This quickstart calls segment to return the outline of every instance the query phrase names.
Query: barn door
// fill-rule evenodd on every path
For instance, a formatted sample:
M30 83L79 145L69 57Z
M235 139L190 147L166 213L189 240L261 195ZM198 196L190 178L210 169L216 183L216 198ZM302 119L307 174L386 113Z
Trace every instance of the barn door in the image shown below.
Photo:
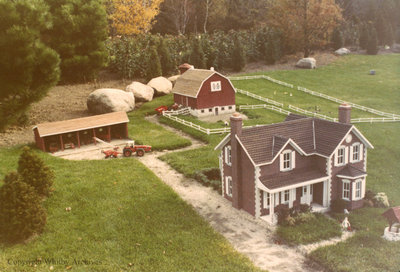
M215 110L215 115L218 115L218 107L216 107Z

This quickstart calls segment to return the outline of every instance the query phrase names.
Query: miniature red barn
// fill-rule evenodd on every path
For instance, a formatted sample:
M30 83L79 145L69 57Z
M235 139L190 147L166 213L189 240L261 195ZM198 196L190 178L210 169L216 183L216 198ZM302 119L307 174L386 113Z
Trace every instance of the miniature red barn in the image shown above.
M224 138L215 149L221 149L220 162L221 179L223 196L230 201L235 208L244 210L257 218L261 218L272 224L276 224L276 213L285 207L290 208L304 204L311 205L315 211L329 211L332 202L340 198L347 202L347 210L356 209L363 206L363 199L365 194L367 170L367 148L374 148L355 126L350 124L350 113L351 107L347 105L340 105L339 110L339 122L335 122L292 114L288 116L284 122L268 125L242 128L242 119L239 114L234 114L231 118L231 133Z
M192 115L198 117L231 113L235 112L235 90L229 79L221 74L213 70L197 69L187 69L177 80L173 90L175 103L189 108Z
M107 142L113 139L123 139L128 138L128 129L127 125L129 121L126 112L114 112L110 113L87 117L47 123L39 124L33 128L35 141L38 148L44 151L53 152L67 148L74 148L93 143L95 144L93 137L96 137Z

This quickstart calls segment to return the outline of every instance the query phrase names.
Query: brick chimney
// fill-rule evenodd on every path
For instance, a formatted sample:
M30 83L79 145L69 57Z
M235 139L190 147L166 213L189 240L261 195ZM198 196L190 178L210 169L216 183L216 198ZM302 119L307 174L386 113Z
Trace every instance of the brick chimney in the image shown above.
M194 66L191 65L187 63L183 63L185 64L181 64L178 68L180 72L180 74L182 74L188 70L190 69L194 69Z
M345 103L344 103L339 106L338 114L339 122L342 123L350 124L351 120L351 107L349 104Z
M242 184L241 183L242 178L241 177L242 173L240 164L241 160L240 158L241 154L239 144L235 136L240 136L242 132L242 125L243 123L242 118L239 113L235 112L230 118L231 132L231 152L232 174L232 206L240 210L242 206L241 191Z

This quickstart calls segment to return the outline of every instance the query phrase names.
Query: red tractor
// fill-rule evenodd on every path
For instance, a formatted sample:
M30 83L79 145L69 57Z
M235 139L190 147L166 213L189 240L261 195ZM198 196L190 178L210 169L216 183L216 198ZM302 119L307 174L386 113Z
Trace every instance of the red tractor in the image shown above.
M126 146L125 146L123 150L123 154L125 157L129 157L133 154L131 153L136 153L137 156L142 157L145 153L146 152L150 152L152 147L151 146L143 145L135 145L133 140L132 142L128 142Z

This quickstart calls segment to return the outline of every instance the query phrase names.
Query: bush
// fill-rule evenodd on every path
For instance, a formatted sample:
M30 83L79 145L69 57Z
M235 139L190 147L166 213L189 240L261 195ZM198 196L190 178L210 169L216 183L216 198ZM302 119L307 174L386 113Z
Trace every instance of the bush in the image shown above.
M342 213L345 211L343 210L347 208L348 201L341 199L337 199L332 201L331 206L332 211L336 213Z
M23 241L35 234L41 233L46 223L46 213L41 204L41 199L36 193L34 188L20 179L13 180L6 183L0 188L0 234L3 241L12 242L16 242Z
M375 28L372 28L369 37L367 47L367 54L372 55L376 55L378 52L377 38L377 34Z
M169 75L174 71L176 70L175 65L175 63L173 62L168 49L165 45L164 39L162 38L161 37L158 45L157 50L159 57L161 66L161 70L163 75Z
M299 224L307 223L315 219L316 218L314 213L308 212L304 212L306 213L300 213L296 216L295 221L296 219L296 225Z
M342 48L344 44L344 41L343 36L340 30L336 28L333 32L332 35L332 45L334 50L336 50Z
M367 49L368 45L369 38L369 34L367 26L363 25L362 25L359 38L359 45L361 48L362 49Z
M154 46L152 46L150 50L150 54L148 60L147 59L148 66L146 72L146 79L148 80L152 80L150 79L158 77L162 75L160 59Z
M375 207L386 208L390 206L389 201L387 195L383 192L378 192L373 198L373 202Z
M53 183L54 175L50 168L44 164L43 160L40 158L27 147L24 147L23 151L19 159L18 164L18 173L20 176L22 181L33 187L38 195L44 197L50 195L50 188Z
M287 224L287 221L290 216L291 211L290 210L288 207L284 206L277 212L278 224L279 225L283 225Z
M202 47L200 40L196 38L194 38L192 42L192 49L189 58L189 63L193 65L195 68L202 69L206 68L204 53Z
M232 53L232 69L237 72L241 71L245 66L246 64L246 62L244 50L241 42L239 38L240 37L236 37L234 43L234 47Z
M218 191L221 192L221 184L220 169L218 168L208 168L195 172L194 177L196 180L205 185L213 187L213 189Z

